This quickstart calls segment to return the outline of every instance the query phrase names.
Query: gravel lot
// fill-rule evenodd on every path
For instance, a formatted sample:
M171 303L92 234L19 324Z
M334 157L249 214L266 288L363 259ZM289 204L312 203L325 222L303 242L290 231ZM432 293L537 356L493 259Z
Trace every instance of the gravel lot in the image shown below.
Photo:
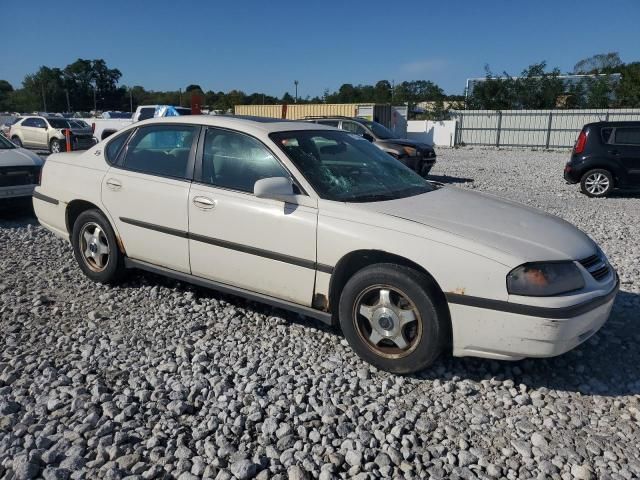
M87 282L74 263L70 247L38 226L28 210L0 215L0 478L181 478L327 478L613 478L640 478L640 348L640 261L640 195L627 194L599 200L588 199L560 178L567 152L503 151L477 149L439 150L439 161L433 172L436 179L505 196L545 210L573 222L599 242L620 274L622 287L609 322L583 346L558 358L511 363L444 356L432 369L414 377L398 377L378 371L359 360L336 331L295 315L148 274L136 273L116 289Z

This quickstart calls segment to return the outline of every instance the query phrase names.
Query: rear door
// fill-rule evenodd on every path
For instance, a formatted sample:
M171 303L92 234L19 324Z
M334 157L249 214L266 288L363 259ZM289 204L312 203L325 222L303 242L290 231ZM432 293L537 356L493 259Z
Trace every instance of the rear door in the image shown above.
M625 170L630 184L633 185L640 185L640 126L636 127L617 127L614 132L611 147L611 154L617 157Z
M128 257L186 273L190 272L187 234L188 230L188 216L187 205L193 172L195 148L200 130L199 126L180 124L154 125L138 128L103 179L102 200L115 222L122 239Z

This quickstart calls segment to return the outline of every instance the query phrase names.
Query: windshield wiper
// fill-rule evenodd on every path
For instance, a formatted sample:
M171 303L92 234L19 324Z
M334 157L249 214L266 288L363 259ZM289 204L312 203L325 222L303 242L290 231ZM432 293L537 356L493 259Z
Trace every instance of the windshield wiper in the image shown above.
M365 195L355 196L348 200L352 202L371 202L392 200L397 198L396 194L387 193L385 194L381 193L376 194L371 194Z

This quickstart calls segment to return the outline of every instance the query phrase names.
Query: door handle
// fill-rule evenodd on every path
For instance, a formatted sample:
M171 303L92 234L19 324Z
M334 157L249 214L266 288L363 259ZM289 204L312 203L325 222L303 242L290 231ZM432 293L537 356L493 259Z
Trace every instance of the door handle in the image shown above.
M613 155L618 156L620 155L620 152L617 150L609 150L609 153Z
M198 196L197 196L193 198L193 202L198 208L205 209L211 209L215 207L216 206L216 202L206 197Z
M112 190L119 190L122 186L121 182L120 181L113 178L111 178L106 181L106 186Z

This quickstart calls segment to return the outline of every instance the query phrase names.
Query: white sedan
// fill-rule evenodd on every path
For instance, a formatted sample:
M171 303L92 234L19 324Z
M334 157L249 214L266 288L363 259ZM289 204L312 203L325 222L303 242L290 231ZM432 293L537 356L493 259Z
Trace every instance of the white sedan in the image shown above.
M17 146L0 134L0 201L11 199L31 196L36 185L39 181L43 160L36 154L28 150Z
M359 136L314 124L255 118L190 116L149 120L137 123L87 151L52 155L44 166L42 182L34 194L34 208L42 225L71 242L80 268L92 280L105 283L117 281L127 268L138 268L289 309L340 327L352 347L363 359L389 372L406 373L426 368L448 346L456 356L475 356L510 360L558 355L573 348L594 334L608 319L618 288L617 275L598 246L581 231L557 217L486 194L430 183Z

